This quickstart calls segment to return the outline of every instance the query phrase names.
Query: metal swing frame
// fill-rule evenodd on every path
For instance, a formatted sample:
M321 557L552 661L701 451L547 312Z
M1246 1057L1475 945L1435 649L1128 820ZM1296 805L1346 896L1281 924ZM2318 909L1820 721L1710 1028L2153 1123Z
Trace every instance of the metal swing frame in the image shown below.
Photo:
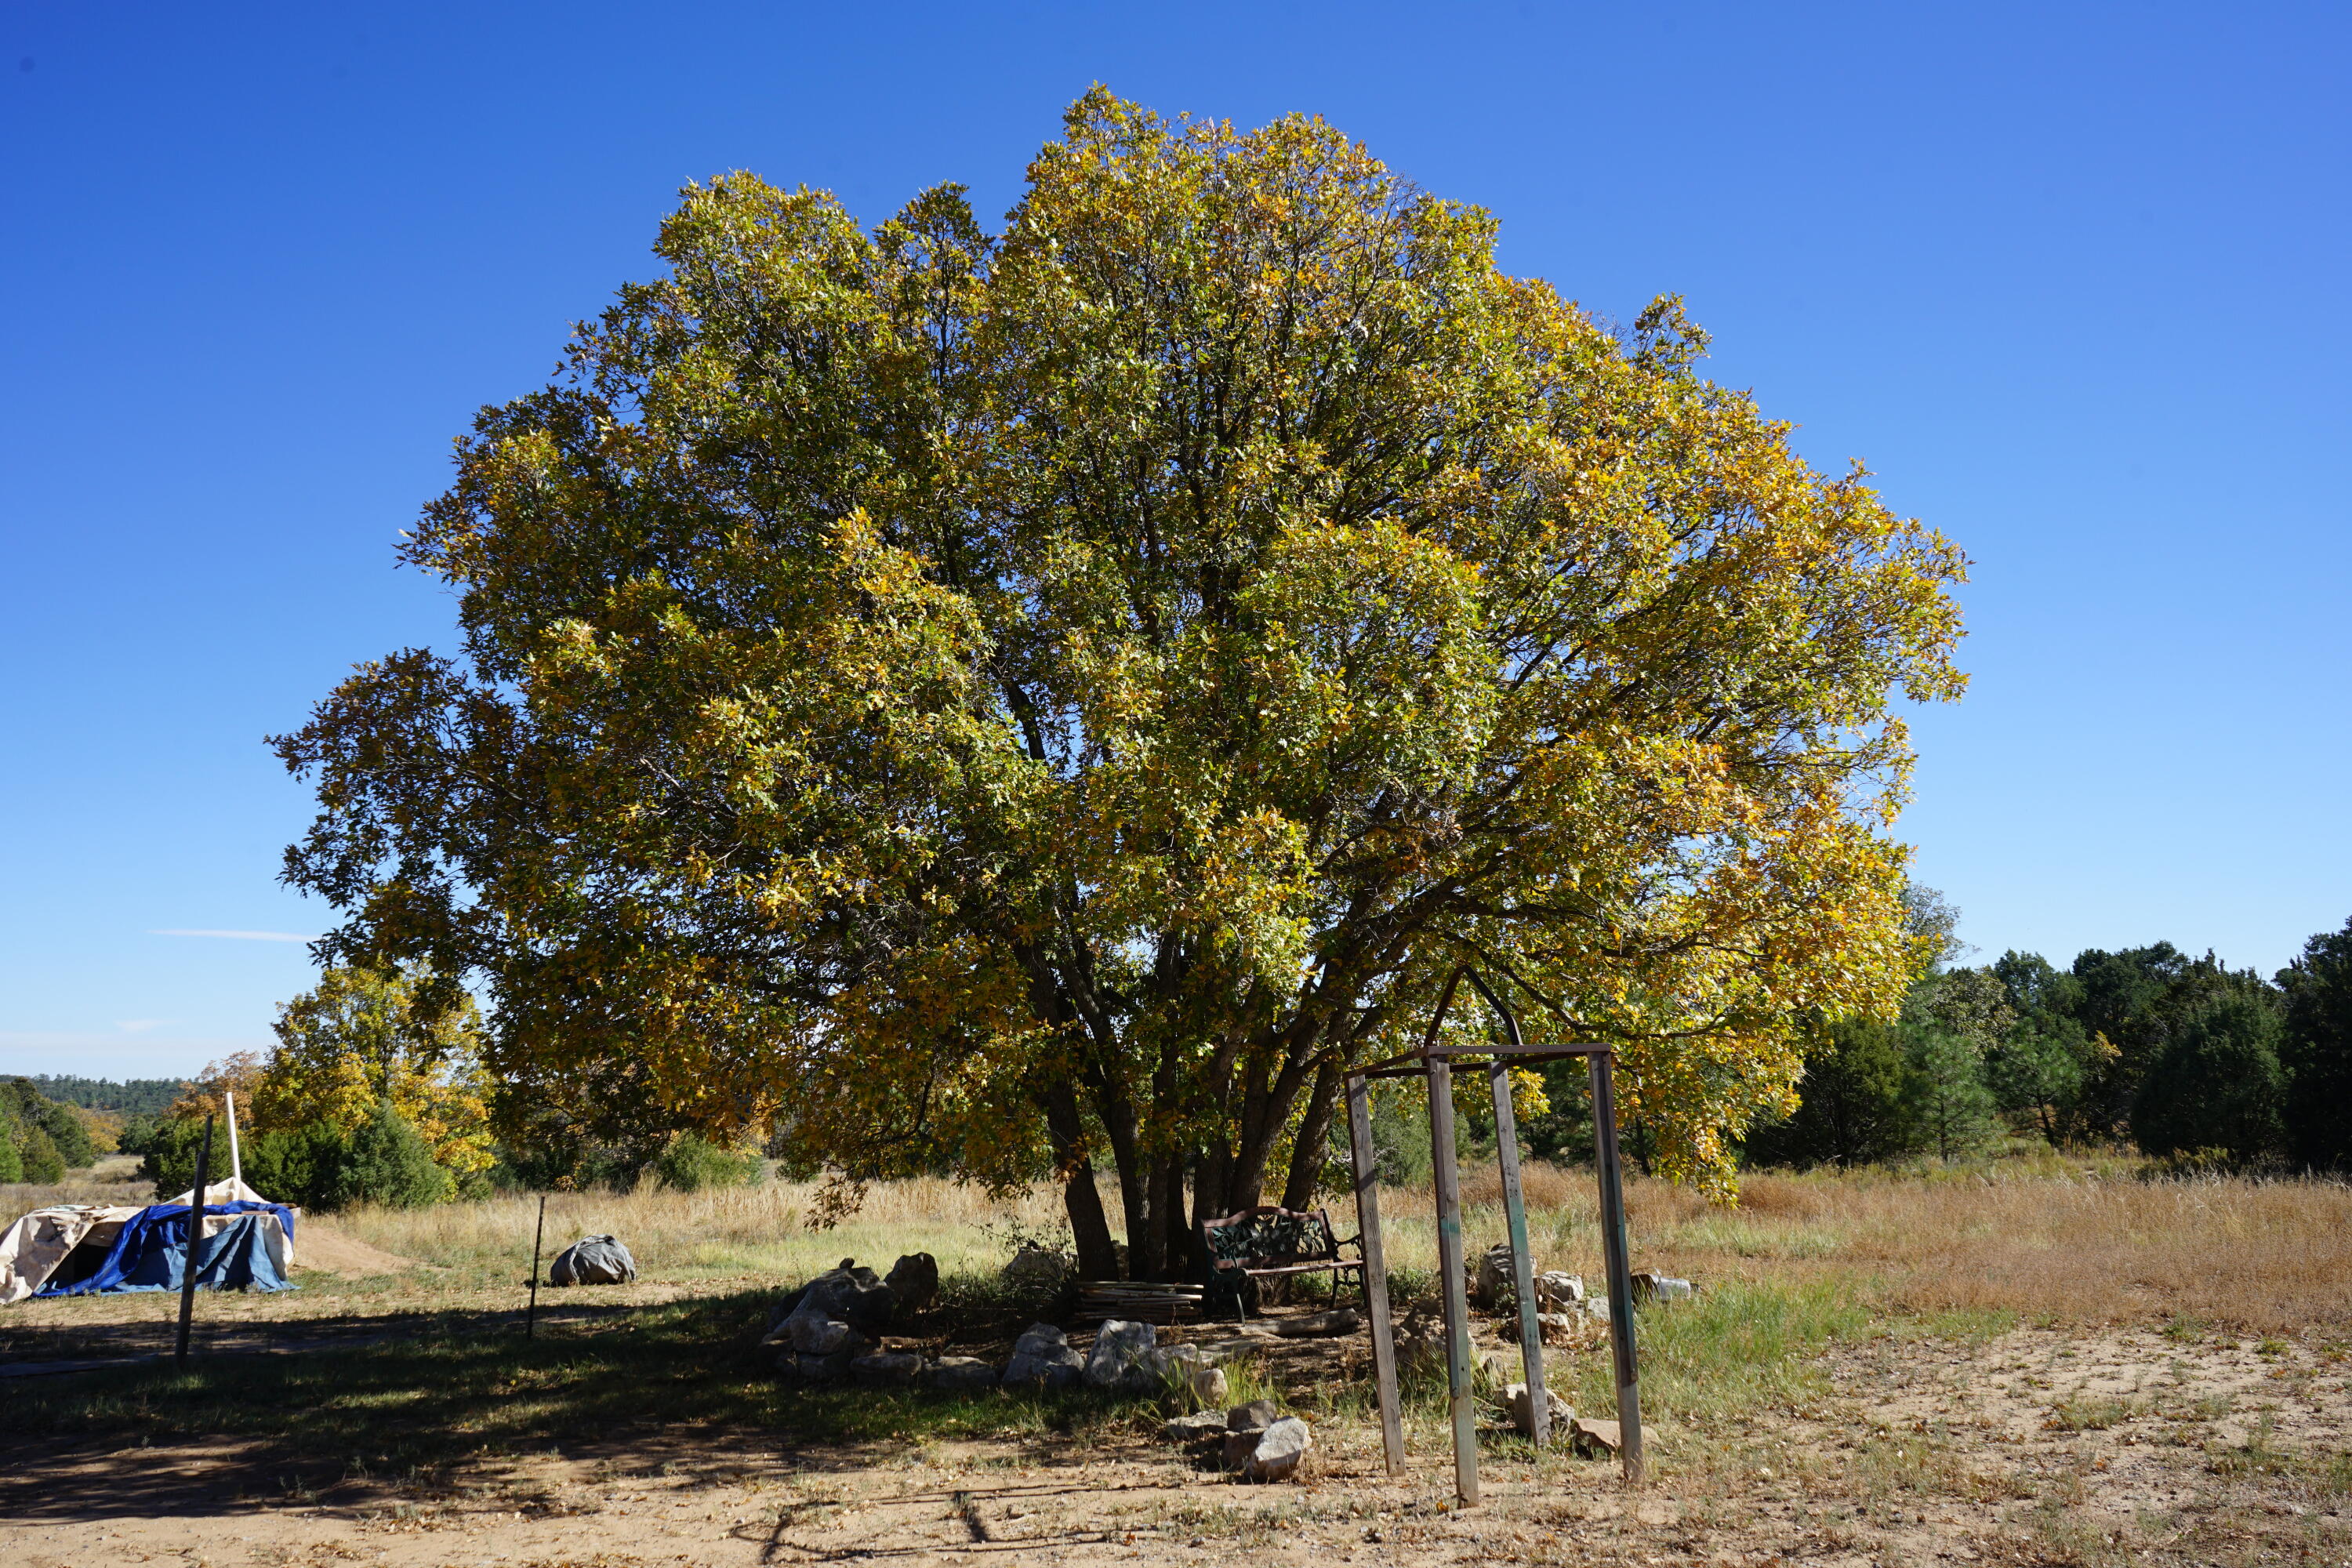
M1613 1048L1606 1044L1526 1044L1513 1011L1477 972L1465 964L1447 979L1420 1049L1351 1069L1344 1076L1350 1151L1387 1470L1398 1477L1405 1468L1394 1339L1387 1286L1370 1114L1369 1080L1423 1077L1428 1092L1456 1490L1461 1504L1478 1502L1479 1484L1469 1344L1469 1321L1452 1089L1453 1068L1485 1058L1495 1108L1501 1180L1515 1272L1523 1365L1530 1398L1531 1436L1539 1448L1549 1441L1549 1413L1508 1070L1517 1064L1577 1056L1586 1058L1590 1076L1623 1473L1628 1485L1644 1479L1632 1292L1613 1094ZM1473 1048L1441 1046L1438 1036L1461 983L1466 978L1502 1024L1508 1044Z

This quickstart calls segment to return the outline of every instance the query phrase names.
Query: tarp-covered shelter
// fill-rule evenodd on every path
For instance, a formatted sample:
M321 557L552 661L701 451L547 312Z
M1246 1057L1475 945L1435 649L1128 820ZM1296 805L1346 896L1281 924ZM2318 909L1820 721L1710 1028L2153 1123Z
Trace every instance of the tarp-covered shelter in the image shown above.
M0 1235L0 1307L33 1297L179 1289L186 1275L189 1210L195 1198L192 1189L167 1202L146 1205L58 1205L27 1213ZM199 1288L289 1290L296 1210L265 1198L241 1180L232 1102L229 1123L232 1174L226 1181L206 1183L195 1274Z
M169 1202L142 1206L55 1205L26 1215L0 1237L0 1306L32 1297L178 1289L184 1276L190 1193ZM201 1289L289 1289L296 1210L267 1201L240 1182L208 1184L195 1279Z

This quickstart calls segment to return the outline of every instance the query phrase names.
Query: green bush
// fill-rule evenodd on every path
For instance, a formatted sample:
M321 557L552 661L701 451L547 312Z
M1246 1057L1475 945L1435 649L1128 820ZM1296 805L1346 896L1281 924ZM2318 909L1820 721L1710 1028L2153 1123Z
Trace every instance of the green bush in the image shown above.
M681 1133L653 1162L653 1170L662 1185L679 1191L691 1192L710 1188L744 1185L757 1180L761 1162L756 1151L730 1149L692 1133Z
M56 1144L46 1129L36 1125L25 1128L19 1148L23 1173L21 1179L28 1183L47 1184L61 1182L68 1167Z
M1998 1131L1995 1097L1985 1082L1982 1060L1970 1041L1944 1030L1916 1027L1906 1030L1903 1099L1915 1148L1948 1162L1979 1152L1992 1142Z
M392 1207L419 1207L444 1201L455 1195L455 1183L449 1173L436 1163L419 1131L386 1101L380 1101L369 1121L352 1134L332 1180L322 1184L325 1207L342 1207L368 1201Z
M16 1155L22 1181L47 1184L60 1181L66 1170L84 1168L94 1163L100 1153L79 1116L70 1107L45 1098L29 1079L17 1077L0 1080L0 1141L10 1142Z
M139 1173L152 1184L153 1198L162 1202L193 1188L205 1125L203 1121L185 1118L158 1121L147 1140ZM207 1180L215 1183L226 1180L231 1172L226 1131L215 1124ZM248 1183L276 1200L296 1204L300 1198L284 1197L251 1179L251 1156L260 1138L247 1138L243 1148L247 1157Z
M454 1194L456 1184L449 1173L436 1165L419 1132L387 1103L380 1102L370 1121L348 1137L327 1121L252 1134L242 1141L242 1166L246 1184L269 1200L319 1209L333 1209L365 1201L404 1208L441 1201ZM192 1189L204 1123L185 1119L160 1123L148 1141L142 1173L152 1181L158 1200ZM225 1132L215 1127L211 1180L224 1181L230 1172Z
M2340 931L2312 936L2300 958L2279 976L2289 998L2280 1061L2290 1080L2285 1119L2291 1155L2297 1163L2314 1170L2352 1171L2352 921Z
M2273 1161L2285 1152L2286 1079L2278 1055L2284 1031L2279 1006L2266 994L2242 993L2223 994L2187 1011L2139 1084L2131 1110L2131 1133L2144 1152L2162 1158L2220 1152L2241 1168Z
M1798 1110L1787 1120L1752 1129L1745 1151L1753 1164L1861 1164L1898 1157L1912 1149L1916 1131L1906 1105L1906 1037L1901 1026L1860 1020L1838 1023L1822 1032L1807 1053Z
M117 1138L117 1152L126 1154L144 1155L160 1131L169 1123L161 1116L137 1112L125 1114L123 1125Z
M16 1183L24 1181L24 1167L19 1146L19 1129L4 1110L0 1110L0 1184Z

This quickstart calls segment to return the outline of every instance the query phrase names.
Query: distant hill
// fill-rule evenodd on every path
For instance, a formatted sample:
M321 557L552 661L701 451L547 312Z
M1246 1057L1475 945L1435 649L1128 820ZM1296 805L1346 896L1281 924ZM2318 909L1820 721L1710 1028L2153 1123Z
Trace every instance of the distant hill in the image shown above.
M161 1079L114 1080L70 1076L25 1075L45 1098L92 1110L145 1115L159 1114L179 1098L186 1080Z

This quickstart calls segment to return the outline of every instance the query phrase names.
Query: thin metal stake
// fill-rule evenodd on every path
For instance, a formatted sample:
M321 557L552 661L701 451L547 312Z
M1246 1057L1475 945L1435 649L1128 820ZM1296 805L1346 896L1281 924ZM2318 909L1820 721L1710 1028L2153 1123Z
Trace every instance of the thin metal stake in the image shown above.
M1391 1477L1404 1474L1405 1463L1394 1342L1378 1201L1377 1155L1372 1142L1367 1079L1352 1073L1344 1080L1366 1299L1370 1321L1386 1468Z
M214 1133L214 1118L208 1115L199 1152L187 1222L187 1237L175 1353L175 1368L184 1372L189 1359L194 1304L209 1174L209 1163Z
M543 1238L544 1219L547 1198L543 1193L540 1198L537 1226L535 1231L533 1258L530 1283L530 1301L527 1316L527 1338L535 1338L536 1300L541 1272L540 1266Z
M1426 1065L1438 1228L1439 1264L1447 1339L1449 1400L1453 1429L1458 1500L1466 1507L1479 1500L1476 1441L1469 1359L1469 1331L1450 1066L1442 1058L1431 1058Z
M1601 1224L1607 1275L1622 1465L1626 1483L1638 1486L1644 1477L1631 1278L1615 1112L1611 1054L1594 1054L1589 1060L1601 1193Z

